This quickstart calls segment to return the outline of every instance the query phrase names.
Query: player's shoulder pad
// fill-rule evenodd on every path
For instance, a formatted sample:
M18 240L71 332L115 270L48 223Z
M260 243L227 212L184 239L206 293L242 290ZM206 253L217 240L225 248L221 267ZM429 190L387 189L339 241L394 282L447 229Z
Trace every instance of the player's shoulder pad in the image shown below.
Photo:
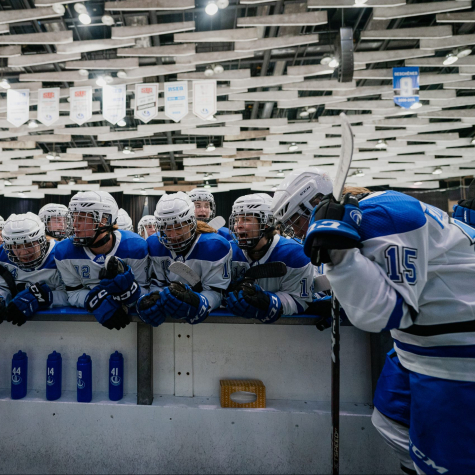
M231 242L233 239L232 235L228 227L222 227L217 230L217 232L218 234L223 237L227 240Z
M54 249L54 256L57 261L77 259L83 259L87 258L83 248L79 246L74 246L72 240L67 238L62 241L56 243Z
M187 259L192 259L215 262L224 258L230 252L230 242L216 233L207 233L200 235L198 240Z
M140 236L135 233L131 231L118 230L121 236L121 240L115 254L117 257L125 259L127 258L136 259L141 259L145 258L148 254L148 247L146 242Z
M232 261L235 262L244 262L248 263L248 261L245 256L242 250L235 241L231 241L230 244L231 244L232 254Z
M392 191L388 191L381 193L376 193L360 201L359 205L363 215L360 230L360 235L363 241L374 238L397 234L406 233L420 228L424 226L427 220L426 216L422 208L421 204L417 199L403 193Z
M56 269L55 253L58 242L57 242L53 240L52 243L52 247L51 245L51 241L49 244L50 248L47 256L45 260L41 266L41 269Z
M280 236L279 235L279 240L272 252L268 261L269 262L274 262L279 261L285 263L287 267L294 268L300 268L304 267L310 263L310 259L304 254L303 246L291 239L286 239Z
M148 237L145 242L148 248L148 252L151 257L171 257L171 252L162 244L161 244L156 233Z

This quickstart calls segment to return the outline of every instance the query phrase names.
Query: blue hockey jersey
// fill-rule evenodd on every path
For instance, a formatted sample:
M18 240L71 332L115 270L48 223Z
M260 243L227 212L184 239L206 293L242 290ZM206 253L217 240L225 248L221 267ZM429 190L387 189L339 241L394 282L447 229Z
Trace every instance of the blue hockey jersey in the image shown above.
M75 246L71 240L67 239L56 244L57 249L55 257L57 266L65 283L69 301L72 306L83 307L86 296L100 281L99 274L104 265L106 257L110 255L115 256L123 260L131 267L137 282L140 286L142 293L146 293L148 286L148 271L149 261L147 244L145 240L138 235L130 231L114 230L115 244L107 255L95 255L88 247Z
M227 240L229 241L233 241L233 237L228 227L222 227L217 230L217 232L218 234L223 237Z

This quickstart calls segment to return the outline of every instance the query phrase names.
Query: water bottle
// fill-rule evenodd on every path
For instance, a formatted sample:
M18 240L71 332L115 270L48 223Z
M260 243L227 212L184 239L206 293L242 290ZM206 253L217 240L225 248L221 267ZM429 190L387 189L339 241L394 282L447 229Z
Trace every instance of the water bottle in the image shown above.
M53 353L49 354L47 360L46 383L46 396L47 400L52 401L59 399L61 397L62 385L62 358L60 353L53 351Z
M13 355L12 364L11 387L11 399L21 399L25 397L27 392L28 359L27 354L21 351Z
M109 362L109 399L112 401L120 401L123 397L123 386L124 362L123 355L116 350L115 353L111 354Z
M92 361L90 356L84 353L83 355L78 358L77 367L77 401L86 403L91 402L92 398Z

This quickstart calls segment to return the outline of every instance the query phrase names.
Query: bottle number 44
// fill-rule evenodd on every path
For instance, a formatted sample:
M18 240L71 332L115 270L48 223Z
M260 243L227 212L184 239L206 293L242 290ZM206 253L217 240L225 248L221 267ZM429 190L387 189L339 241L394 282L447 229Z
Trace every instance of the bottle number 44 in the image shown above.
M395 245L390 245L385 251L385 255L387 266L387 274L392 281L398 283L402 283L405 281L411 285L415 285L417 282L417 271L415 263L417 256L417 250L412 248L403 247L401 248Z

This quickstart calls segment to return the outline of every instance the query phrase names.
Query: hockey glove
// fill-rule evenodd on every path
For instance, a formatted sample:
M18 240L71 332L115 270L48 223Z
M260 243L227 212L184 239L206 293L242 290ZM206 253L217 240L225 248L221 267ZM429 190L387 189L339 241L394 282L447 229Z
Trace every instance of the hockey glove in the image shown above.
M122 260L112 256L108 262L107 268L100 269L99 277L101 280L99 285L104 289L118 301L126 305L134 304L140 298L140 287L136 281L131 267Z
M160 292L153 292L143 296L139 298L136 308L139 316L143 322L152 325L153 327L157 327L163 323L166 319L166 315L164 307L163 302L160 297Z
M48 308L51 304L53 300L53 295L51 290L47 284L34 283L29 288L18 293L10 302L6 310L5 320L19 326L23 325L27 320L32 318L35 313L39 310Z
M119 330L126 327L131 321L130 317L127 312L127 309L104 289L99 286L97 286L89 292L85 300L85 306L88 312L93 314L97 321L105 327L111 330L115 329Z
M453 210L453 218L458 219L462 221L471 226L475 226L475 198L468 200L462 200L458 201L458 205L454 205Z
M162 292L161 297L163 301L166 314L167 315L177 319L186 319L187 323L194 324L200 323L206 319L211 310L210 305L206 297L199 293L192 291L191 287L177 282L174 282Z
M362 214L359 207L357 198L349 194L345 195L342 203L336 202L332 194L325 196L312 214L306 238L304 244L304 252L311 260L312 264L317 265L324 263L332 263L329 255L329 251L335 249L344 249L361 248L359 230L362 219Z
M0 296L0 324L3 322L6 316L6 308L5 301L2 296L1 298Z
M255 318L264 323L273 323L279 319L282 313L282 304L278 296L270 292L265 291L256 284L248 283L244 283L233 292L229 293L226 300L228 309L234 314L246 318Z

